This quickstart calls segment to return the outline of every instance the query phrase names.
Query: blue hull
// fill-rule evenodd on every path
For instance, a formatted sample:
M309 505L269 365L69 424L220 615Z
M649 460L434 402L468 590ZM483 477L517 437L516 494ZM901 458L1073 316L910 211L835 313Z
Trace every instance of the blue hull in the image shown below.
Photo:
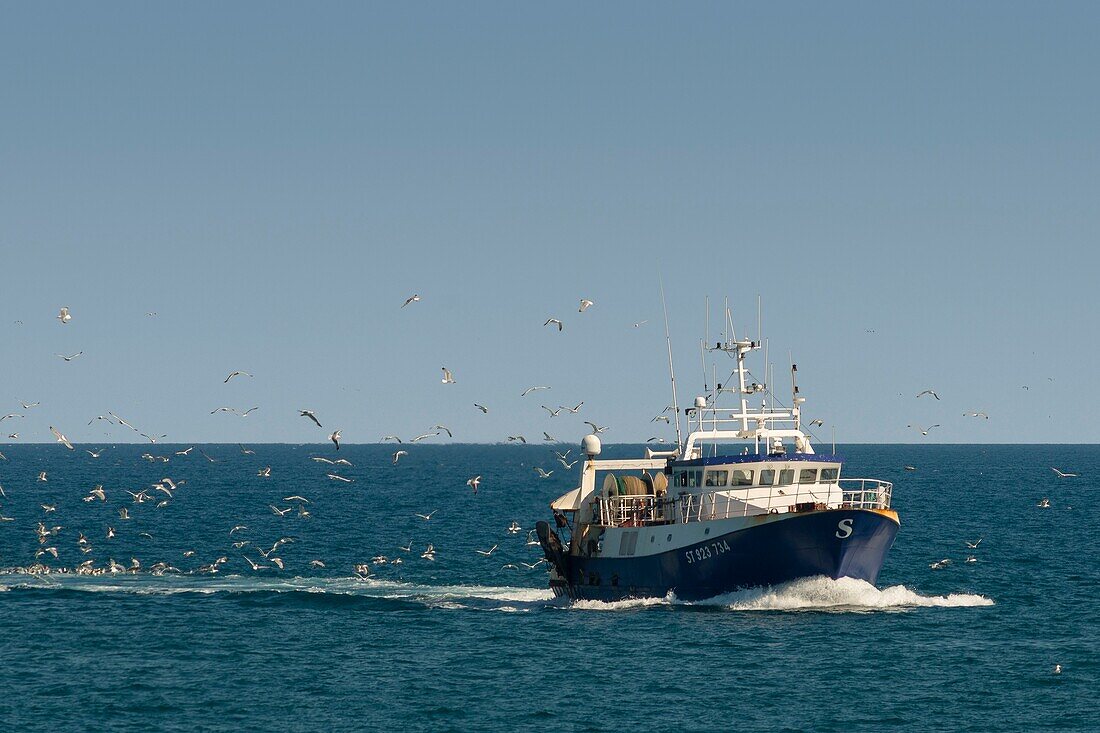
M550 584L555 593L576 599L611 600L644 597L663 597L672 591L681 600L700 600L744 588L774 585L801 578L817 576L858 578L874 584L900 526L894 517L873 511L853 509L837 509L791 515L712 538L701 543L649 556L622 558L562 556L567 583L559 579Z

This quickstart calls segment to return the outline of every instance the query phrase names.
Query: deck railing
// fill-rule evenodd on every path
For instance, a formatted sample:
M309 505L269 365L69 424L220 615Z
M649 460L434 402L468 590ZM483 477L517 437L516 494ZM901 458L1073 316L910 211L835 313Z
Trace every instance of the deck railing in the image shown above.
M847 508L864 509L890 509L892 483L876 479L841 479L837 482L825 484L797 484L768 487L746 487L745 494L739 496L727 490L692 493L684 492L676 496L660 495L626 495L595 498L594 514L599 524L606 526L638 526L696 522L797 511ZM766 489L768 494L753 494L751 489Z

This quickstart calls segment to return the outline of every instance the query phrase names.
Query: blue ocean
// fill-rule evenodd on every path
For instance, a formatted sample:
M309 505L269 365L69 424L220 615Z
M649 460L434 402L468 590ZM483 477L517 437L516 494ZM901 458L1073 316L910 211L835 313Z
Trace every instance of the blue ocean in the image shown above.
M1100 446L838 446L846 476L891 479L902 528L875 587L858 581L815 579L688 604L672 598L602 603L552 599L539 546L528 544L527 530L549 515L548 502L576 485L578 468L563 470L547 446L415 445L394 466L390 445L196 445L155 445L7 445L0 461L0 731L511 731L541 728L565 731L1016 731L1100 729L1100 512L1096 501ZM97 569L115 564L135 571L93 576L59 573L88 562ZM641 446L605 446L604 458L640 456ZM465 480L482 476L476 495ZM1060 479L1050 467L1079 475ZM101 484L105 501L88 493ZM540 480L534 467L554 472ZM435 560L421 557L431 543Z

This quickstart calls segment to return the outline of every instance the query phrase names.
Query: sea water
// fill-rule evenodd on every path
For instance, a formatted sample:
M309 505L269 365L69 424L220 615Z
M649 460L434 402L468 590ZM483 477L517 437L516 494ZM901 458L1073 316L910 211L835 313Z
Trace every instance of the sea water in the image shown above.
M5 446L0 480L0 564L0 731L265 731L454 730L673 731L1100 730L1100 611L1100 523L1095 499L1100 475L1100 448L1092 446L840 446L845 476L890 479L902 526L876 587L857 580L807 579L775 588L747 589L695 604L670 598L569 604L547 591L545 563L529 570L542 554L526 532L549 514L548 502L576 485L578 472L558 466L549 446L416 445L394 466L391 445L291 445L194 446L108 445L99 459L55 445ZM88 559L101 568L111 559L141 572L91 577L59 574ZM149 488L152 499L136 504L130 494L168 477L178 485L172 496ZM604 458L639 456L640 446L605 446ZM107 491L107 502L81 500L98 483ZM161 576L147 572L158 561L180 569ZM224 556L217 574L192 573ZM55 572L20 573L37 561ZM38 542L39 522L58 531ZM437 549L434 561L420 557L430 542ZM365 580L353 571L362 562L371 567ZM1080 475L1059 480L1051 466ZM465 479L483 477L476 496ZM350 466L312 460L345 458ZM258 550L284 563L276 569ZM80 552L80 532L92 550ZM554 473L540 480L536 465ZM280 518L270 507L293 509Z

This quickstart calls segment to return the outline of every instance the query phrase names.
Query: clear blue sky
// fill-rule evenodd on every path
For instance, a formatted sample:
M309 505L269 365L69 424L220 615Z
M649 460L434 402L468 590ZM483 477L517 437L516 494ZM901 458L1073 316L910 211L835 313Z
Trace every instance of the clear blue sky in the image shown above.
M27 417L0 423L23 441L47 440L52 423L80 442L131 440L132 432L86 421L109 410L172 441L310 442L326 436L294 411L308 406L350 442L371 442L390 432L409 438L442 421L463 441L497 441L512 433L580 440L586 418L611 426L607 440L626 441L671 434L648 423L669 400L658 279L666 283L683 403L699 390L704 295L730 298L738 324L753 324L759 292L778 377L793 349L810 417L822 417L842 441L1095 442L1100 286L1098 156L1100 137L1100 6L1087 3L594 4L135 3L5 3L0 26L0 204L2 412L21 412L17 399L42 401ZM551 419L539 408L582 401L581 415ZM261 408L246 419L208 412L222 405ZM943 424L927 439L905 428L911 422ZM541 325L552 315L566 321L563 334ZM64 327L53 317L64 304L75 318ZM441 365L453 370L459 384L441 385ZM941 392L941 403L914 395L929 386ZM989 421L962 418L966 410L985 410ZM257 376L221 383L236 368ZM534 383L554 388L519 398ZM399 309L414 291L423 302ZM582 296L597 304L578 315ZM68 364L54 354L85 354Z

